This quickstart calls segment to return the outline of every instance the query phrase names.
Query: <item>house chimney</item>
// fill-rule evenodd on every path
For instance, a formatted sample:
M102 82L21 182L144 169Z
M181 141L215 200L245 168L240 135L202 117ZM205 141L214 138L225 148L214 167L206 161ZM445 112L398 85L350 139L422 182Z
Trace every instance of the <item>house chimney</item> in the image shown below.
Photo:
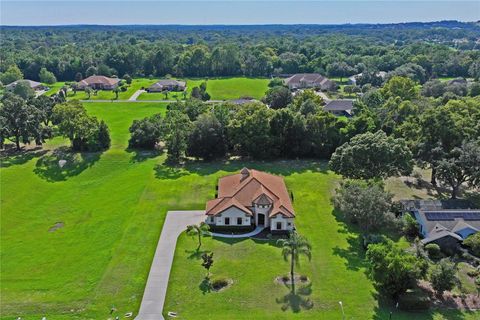
M249 170L245 167L240 171L241 175L241 180L239 181L242 181L246 179L249 175L250 174Z

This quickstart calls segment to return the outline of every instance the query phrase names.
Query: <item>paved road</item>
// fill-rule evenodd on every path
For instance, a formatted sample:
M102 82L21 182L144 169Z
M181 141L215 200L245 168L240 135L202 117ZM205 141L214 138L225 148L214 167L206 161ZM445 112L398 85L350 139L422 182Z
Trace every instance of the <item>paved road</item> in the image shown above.
M142 89L138 90L127 100L132 101L136 101L139 95L147 91L144 90Z
M185 230L187 225L193 224L197 224L205 220L205 211L168 211L166 217L157 247L151 267L141 304L139 312L135 320L164 320L162 313L168 286L169 277L175 251L177 239L181 232Z
M104 102L123 103L127 102L146 103L144 102L151 103L174 103L178 101L174 100L110 100L102 99L104 100L99 99L95 100L89 99L91 100L80 100L80 102L93 102L91 103ZM215 103L228 102L228 100L209 100L205 102L208 103ZM179 101L183 101L185 100L181 100Z

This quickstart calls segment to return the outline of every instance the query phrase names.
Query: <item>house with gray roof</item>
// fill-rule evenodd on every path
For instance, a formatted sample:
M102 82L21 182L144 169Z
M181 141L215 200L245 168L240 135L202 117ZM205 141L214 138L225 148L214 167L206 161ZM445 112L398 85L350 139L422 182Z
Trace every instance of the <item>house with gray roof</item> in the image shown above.
M148 92L153 92L174 91L184 91L186 88L186 82L173 79L162 79L164 80L160 80L152 85L148 88L145 90Z
M8 91L13 91L17 85L18 83L23 82L27 83L32 89L37 90L43 90L45 87L39 82L38 82L31 80L25 79L21 79L23 80L18 80L11 83L5 86L5 89Z
M333 81L317 73L304 73L302 74L295 74L288 78L284 80L285 85L291 90L304 89L310 88L317 89L325 91L330 91L336 89L336 83Z
M326 105L324 107L324 111L330 112L331 113L337 116L342 116L351 117L353 114L353 104L354 100L344 99L340 99L342 100L334 100L328 101Z
M437 200L419 200L415 201L402 201L404 208L412 214L413 214L419 224L420 232L424 237L421 241L423 244L434 243L445 249L454 249L464 240L469 236L480 231L480 210L467 201L459 201L451 200L447 201Z

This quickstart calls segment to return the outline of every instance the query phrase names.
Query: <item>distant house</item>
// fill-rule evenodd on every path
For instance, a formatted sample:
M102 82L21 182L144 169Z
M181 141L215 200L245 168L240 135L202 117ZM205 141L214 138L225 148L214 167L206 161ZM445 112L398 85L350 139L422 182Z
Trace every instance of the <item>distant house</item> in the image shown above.
M330 101L324 106L324 110L333 114L337 116L342 116L351 117L353 114L353 100L341 99L343 100L332 100Z
M467 85L467 83L468 83L466 79L461 77L457 77L459 78L452 79L448 81L448 85L460 84L461 85Z
M229 102L236 105L241 105L249 103L256 101L255 99L251 98L240 98L238 99L230 100Z
M218 195L216 199L208 201L206 207L207 223L213 228L235 228L239 229L260 226L268 228L273 232L286 232L294 229L293 219L295 215L288 191L282 177L251 169L243 168L239 174L230 175L219 179L218 186Z
M353 75L348 78L348 84L351 85L356 85L358 80L358 79L362 77L363 73L358 73L360 74ZM387 72L383 71L379 71L374 74L378 77L379 77L384 80L386 78L387 74Z
M471 203L467 201L457 200L449 200L445 201L439 200L416 200L412 201L401 201L406 210L414 215L420 227L420 233L425 237L421 241L423 244L434 243L445 249L455 249L464 239L473 234L480 231L480 209L475 209Z
M293 90L310 88L323 90L325 91L330 90L334 90L336 87L336 83L333 81L319 74L315 73L306 73L304 74L296 74L284 80L285 85L287 85L289 89Z
M186 82L177 80L169 79L165 79L157 82L152 85L148 88L145 90L148 92L153 92L172 91L184 91L186 88Z
M31 88L37 91L37 90L41 90L45 89L45 86L44 86L39 82L34 81L26 79L22 79L24 80L18 80L11 83L5 86L5 89L8 91L13 91L18 83L20 82L24 82L28 83Z
M89 87L96 90L112 90L118 86L121 80L117 78L111 78L104 76L100 76L94 75L84 79L77 83L77 89L82 90L83 90L87 87Z

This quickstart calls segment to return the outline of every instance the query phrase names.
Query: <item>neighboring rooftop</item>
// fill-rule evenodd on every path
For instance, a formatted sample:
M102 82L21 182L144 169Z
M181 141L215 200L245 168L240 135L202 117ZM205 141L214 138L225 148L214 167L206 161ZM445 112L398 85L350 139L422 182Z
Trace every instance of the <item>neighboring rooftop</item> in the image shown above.
M465 200L453 199L449 200L402 200L401 202L405 210L413 212L421 227L421 231L425 237L422 241L425 244L446 237L451 237L459 241L463 240L470 235L480 230L480 209L476 208L471 202Z
M290 85L288 84L299 83L314 83L319 85L323 85L328 83L332 81L318 73L304 73L302 74L295 74L285 80L285 84Z
M186 84L186 82L173 79L162 79L153 84L151 87L158 86L179 86L184 87Z
M294 217L295 215L293 208L286 186L282 177L251 169L243 168L240 173L223 177L219 179L218 186L218 198L207 202L206 215L215 215L220 213L230 207L234 206L248 214L253 216L252 206L255 204L263 205L268 204L272 206L269 212L269 218L281 213L284 217Z
M17 80L11 83L6 86L7 89L12 88L13 88L20 82L25 82L29 84L32 89L34 89L42 85L40 82L37 82L32 80L24 79L19 79L21 80Z
M325 112L326 111L333 112L344 112L350 115L352 114L353 106L353 100L341 99L343 100L332 100L327 103L324 107Z
M79 83L83 85L87 85L87 86L95 84L101 84L109 86L111 86L116 84L121 80L117 78L110 78L105 76L99 75L93 75L89 77L80 81Z

